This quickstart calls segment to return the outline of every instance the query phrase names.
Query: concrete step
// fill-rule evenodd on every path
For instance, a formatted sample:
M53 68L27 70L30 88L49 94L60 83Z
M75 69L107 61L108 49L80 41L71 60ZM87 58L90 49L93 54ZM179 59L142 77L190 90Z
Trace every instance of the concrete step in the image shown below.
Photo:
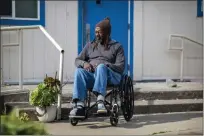
M197 111L203 111L203 99L183 99L181 100L151 100L147 101L143 100L139 100L135 101L134 114L142 114L161 113L178 112ZM5 106L6 114L10 113L11 110L15 108L16 108L20 111L18 112L24 112L28 113L30 118L33 120L37 120L37 117L35 113L35 107L31 106L30 106L28 102L9 102L11 103L6 103ZM68 119L68 115L71 109L71 104L69 103L63 103L62 106L62 119ZM98 108L92 108L94 109L90 112L92 113L95 113L97 109ZM97 116L97 114L94 115Z
M203 93L202 84L198 83L178 83L178 87L174 88L169 87L165 84L155 83L140 83L135 86L134 85L135 108L134 110L135 114L140 114L161 113L172 112L195 111L202 111L203 107L203 103L202 101L203 97ZM9 89L9 86L3 91L1 93L0 109L5 109L4 104L1 103L6 103L6 113L10 113L8 111L16 107L21 111L25 111L32 115L34 120L36 119L36 115L34 114L35 108L28 104L29 98L29 90L33 90L36 86L28 86L23 90ZM65 86L62 91L63 96L62 99L63 104L62 107L62 117L66 119L68 115L71 108L69 103L72 98L72 91L73 85L70 84ZM93 97L93 101L96 100L96 97Z
M203 97L203 90L182 90L166 91L159 90L161 91L154 91L156 90L150 91L146 91L135 89L134 92L134 96L135 100L170 100L175 99L173 100L180 99L202 99ZM1 93L1 96L5 98L3 98L5 103L8 102L28 102L29 100L29 90L24 90L22 91L13 91L5 92ZM72 100L72 94L71 92L69 93L64 93L62 97L62 101L64 102L68 102ZM95 99L95 96L92 97Z
M4 97L2 96L0 96L0 115L2 115L4 111Z
M157 99L162 100L181 99L193 99L197 98L198 99L202 99L203 97L203 84L199 82L176 82L177 86L178 87L171 87L169 86L165 83L158 82L154 83L138 83L134 84L134 92L135 100L155 100ZM18 90L19 86L7 86L1 87L1 93L4 97L4 101L7 102L19 102L28 101L29 95L28 93L30 89L31 90L35 89L38 85L24 85L24 89L22 90ZM73 84L67 84L62 88L63 101L70 101L72 97Z
M3 97L5 103L8 102L23 102L27 101L28 103L29 99L29 90L19 90L17 91L11 91L5 92L1 92L1 97Z

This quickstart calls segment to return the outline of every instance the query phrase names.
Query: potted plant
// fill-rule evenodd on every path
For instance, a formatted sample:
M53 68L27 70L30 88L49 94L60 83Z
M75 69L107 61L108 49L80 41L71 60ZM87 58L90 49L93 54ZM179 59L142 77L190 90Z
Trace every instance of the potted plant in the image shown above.
M39 121L45 122L49 122L54 121L55 117L56 119L57 107L56 105L57 101L57 97L60 92L60 82L58 79L57 80L55 75L55 79L51 77L47 77L47 74L46 77L44 80L45 81L41 83L32 91L31 91L29 99L30 104L36 107L36 111ZM57 76L57 73L56 74Z

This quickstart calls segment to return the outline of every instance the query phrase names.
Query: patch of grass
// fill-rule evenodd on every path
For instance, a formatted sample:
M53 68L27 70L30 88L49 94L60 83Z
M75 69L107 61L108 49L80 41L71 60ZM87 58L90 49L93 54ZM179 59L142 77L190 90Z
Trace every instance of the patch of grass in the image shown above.
M26 113L21 113L19 117L20 120L25 122L30 120L29 115Z
M159 131L161 132L156 132L152 133L152 135L163 134L163 133L172 132L170 131Z
M20 118L16 116L16 110L14 110L8 115L1 115L0 117L1 121L0 128L0 135L46 135L48 134L45 128L45 125L41 123L37 122L31 121L26 113L22 113L20 117Z

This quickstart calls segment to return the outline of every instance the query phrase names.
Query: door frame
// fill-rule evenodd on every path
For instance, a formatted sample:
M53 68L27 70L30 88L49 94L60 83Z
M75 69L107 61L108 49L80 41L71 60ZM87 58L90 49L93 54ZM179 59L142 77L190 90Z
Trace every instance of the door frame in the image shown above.
M134 76L132 75L134 74L133 71L133 61L134 57L133 59L134 54L133 54L134 52L133 51L134 47L133 42L134 38L133 36L134 16L134 0L128 0L128 20L129 24L128 35L128 62L129 66L128 75L133 79ZM83 41L84 37L84 31L83 27L84 27L83 21L84 5L84 1L86 0L78 0L78 54L80 53L84 45Z

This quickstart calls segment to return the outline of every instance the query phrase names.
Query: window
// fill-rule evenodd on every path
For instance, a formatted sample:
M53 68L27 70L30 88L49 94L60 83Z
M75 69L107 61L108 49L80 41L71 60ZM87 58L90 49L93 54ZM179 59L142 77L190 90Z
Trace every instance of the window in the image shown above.
M3 16L7 16L12 15L12 0L2 0L2 3L4 4L0 4L0 15Z
M1 25L43 25L44 27L45 23L45 0L3 0L1 5L1 7L2 5L0 14L1 16Z
M19 0L15 2L15 17L24 18L31 18L35 19L38 18L38 9L39 9L38 7L39 1L35 0L28 0L24 1L20 0L19 2ZM28 12L25 12L26 11Z
M197 17L203 17L203 0L197 0Z

